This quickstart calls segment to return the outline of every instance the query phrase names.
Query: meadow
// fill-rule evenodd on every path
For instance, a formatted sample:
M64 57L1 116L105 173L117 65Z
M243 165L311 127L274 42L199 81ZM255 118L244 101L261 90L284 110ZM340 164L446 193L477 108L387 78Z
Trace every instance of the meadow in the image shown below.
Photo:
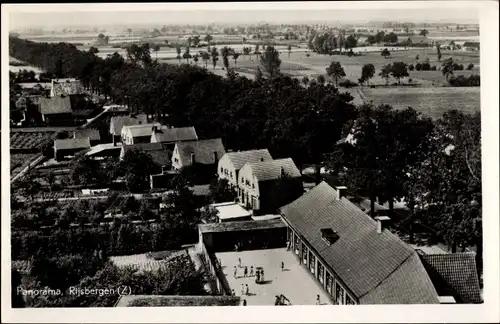
M383 104L389 104L398 109L404 109L411 107L425 115L435 119L440 118L445 111L452 109L456 109L468 113L473 113L480 110L480 87L462 87L458 88L452 87L426 87L424 88L364 88L360 89L364 97L365 102L371 102L376 105Z

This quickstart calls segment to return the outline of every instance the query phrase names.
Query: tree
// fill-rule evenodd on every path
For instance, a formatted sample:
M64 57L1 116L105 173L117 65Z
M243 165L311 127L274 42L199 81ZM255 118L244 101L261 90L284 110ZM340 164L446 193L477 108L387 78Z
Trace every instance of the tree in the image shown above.
M213 39L213 37L211 35L207 34L204 38L204 40L208 43L210 43Z
M481 177L481 117L479 112L473 115L466 115L457 111L448 111L438 122L434 132L429 136L430 146L428 150L422 152L424 160L413 168L409 182L410 199L408 204L415 221L420 222L436 230L438 236L444 240L451 248L452 252L456 252L457 246L467 247L473 245L477 247L477 259L478 271L482 270L482 200Z
M388 49L386 48L384 48L381 52L381 56L383 56L385 58L389 57L391 55Z
M437 57L439 62L441 61L441 56L442 58L441 53L440 46L438 43L436 46L437 53Z
M241 53L234 52L232 56L233 56L233 59L235 63L235 67L237 64L237 59L239 58L240 54Z
M260 67L257 67L255 75L255 81L258 82L262 82L264 77L263 78L263 74L262 71Z
M355 48L357 45L357 40L353 35L349 35L345 40L344 45L346 51L350 49Z
M47 182L49 186L50 192L52 192L55 182L56 178L54 172L51 170L46 174L45 179Z
M421 30L419 34L420 36L424 36L424 37L428 35L429 32L425 29L424 29L422 30Z
M98 162L94 160L88 156L83 154L76 157L72 162L70 169L70 177L74 184L79 184L86 185L99 183L102 179Z
M193 56L193 61L195 62L196 66L199 60L199 56L200 55L196 54Z
M419 59L419 55L417 54L415 58L416 61L420 60Z
M414 110L410 108L403 110L394 110L388 105L376 107L365 105L359 108L358 116L351 128L347 128L344 135L350 139L338 145L336 150L331 155L327 167L340 177L340 181L346 183L352 192L364 196L368 196L371 201L371 215L374 216L374 204L377 197L380 203L389 202L389 212L392 214L394 200L398 200L406 196L405 184L409 167L419 162L422 156L418 150L425 148L427 139L433 127L432 121L428 118L424 118Z
M180 44L179 46L177 43L176 48L177 57L175 57L179 60L179 64L181 59L181 55L180 55L182 50L181 49Z
M392 67L391 64L388 64L383 66L380 73L379 74L382 78L386 80L386 85L388 85L390 76L391 76Z
M324 76L322 75L318 75L317 80L318 84L323 85L324 85L326 81Z
M303 82L304 86L307 86L309 82L309 78L306 76L305 75L302 79L302 84Z
M292 47L293 46L289 45L287 46L288 54L289 59L290 58Z
M409 76L407 68L407 65L403 62L394 62L391 67L391 76L398 80L398 84L400 84L400 79L404 77L408 77Z
M230 185L227 179L214 179L210 184L210 201L213 203L217 203L234 201L236 197L236 193L234 189Z
M159 170L159 166L155 164L150 155L142 151L136 150L131 150L126 152L123 159L118 166L120 174L124 174L128 189L132 192L141 192L149 187L149 175L153 174Z
M189 61L192 57L192 55L190 53L190 48L188 47L187 46L183 55L183 58L186 59L186 62L189 63Z
M129 37L131 36L132 30L133 29L127 28L127 32Z
M360 81L363 81L360 83L368 82L369 85L369 80L374 77L375 72L375 68L373 64L366 64L362 67L362 71Z
M212 59L213 67L215 69L218 59L219 54L217 49L216 47L212 47L211 51L211 55Z
M156 60L158 57L158 52L159 52L161 48L159 44L154 44L153 47L153 51L155 51L156 55Z
M452 58L450 57L442 62L442 65L441 70L447 81L448 81L449 78L451 74L452 76L455 69L455 64Z
M274 76L278 74L279 74L280 69L281 61L279 57L279 52L272 46L267 46L267 47L260 59L260 65L264 71L266 71L270 76Z
M336 87L338 84L338 80L346 76L345 72L343 68L339 62L334 61L332 62L331 62L329 67L327 67L326 72L328 76L332 77L335 81Z
M208 63L208 62L210 59L210 54L207 52L203 51L202 53L201 51L201 57L202 59L205 63L205 67L207 67Z

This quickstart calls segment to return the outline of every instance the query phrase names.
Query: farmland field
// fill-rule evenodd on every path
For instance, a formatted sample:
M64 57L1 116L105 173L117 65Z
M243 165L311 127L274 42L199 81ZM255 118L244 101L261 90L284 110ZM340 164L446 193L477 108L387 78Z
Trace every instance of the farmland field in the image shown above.
M35 154L11 154L10 157L10 172L11 176L13 176L20 172L20 171L30 163L40 156L42 154L38 154L34 153Z
M361 89L366 103L372 101L374 105L385 104L389 104L398 109L403 109L411 107L425 115L436 119L441 117L444 112L451 109L456 109L468 113L473 113L480 110L480 87L462 87L458 88L448 87L438 87L434 88L378 88L374 89L368 88Z
M10 132L10 149L35 149L39 147L39 145L43 143L53 135L49 132L32 132L28 133L20 132Z

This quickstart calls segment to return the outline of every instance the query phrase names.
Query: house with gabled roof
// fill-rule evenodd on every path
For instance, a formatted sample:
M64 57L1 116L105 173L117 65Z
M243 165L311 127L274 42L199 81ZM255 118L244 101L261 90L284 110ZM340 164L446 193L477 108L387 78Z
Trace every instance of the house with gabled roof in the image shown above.
M151 123L149 124L131 125L127 126L123 126L121 134L121 140L124 145L130 145L144 143L151 143L151 132L157 127L162 125L158 123Z
M259 149L255 150L251 150L234 152L228 152L219 160L218 165L218 169L217 171L219 179L226 179L230 184L236 188L238 188L238 177L240 169L247 163L260 162L272 160L272 157L267 149Z
M70 97L68 96L59 96L55 97L41 97L39 100L40 105L39 106L42 119L45 123L53 125L62 125L72 120L73 118L73 112Z
M240 169L238 177L238 199L240 203L253 209L254 214L268 213L272 213L285 204L290 202L297 198L303 194L303 185L300 171L290 157L284 159L270 160L247 163Z
M113 138L113 143L120 142L121 140L122 128L125 126L147 124L148 120L146 114L137 114L139 115L121 116L115 116L111 118L110 123L110 129L109 131Z
M172 165L173 169L178 170L184 167L196 164L207 165L214 165L216 166L219 160L225 153L225 149L220 138L213 139L207 139L192 141L177 142L175 145L172 157Z
M150 142L155 143L159 142L162 143L174 143L184 141L189 141L198 140L198 136L194 127L182 127L176 128L163 125L158 127L153 127Z
M65 159L67 157L72 157L77 153L91 148L90 139L87 137L83 138L58 139L54 140L54 150L55 160L58 161Z
M417 252L386 228L388 217L384 216L373 219L360 210L345 197L346 187L331 188L326 182L322 182L299 198L280 209L283 221L288 225L287 239L290 243L290 249L318 282L328 292L335 304L440 304L439 295Z
M137 144L127 145L122 145L120 155L120 159L123 159L126 153L129 151L137 150L146 153L150 155L154 163L158 165L162 170L166 170L170 168L172 151L168 148L167 144L161 143L141 143Z
M92 146L94 146L100 143L101 139L101 137L98 129L78 129L74 131L73 132L73 138L84 138L88 137Z

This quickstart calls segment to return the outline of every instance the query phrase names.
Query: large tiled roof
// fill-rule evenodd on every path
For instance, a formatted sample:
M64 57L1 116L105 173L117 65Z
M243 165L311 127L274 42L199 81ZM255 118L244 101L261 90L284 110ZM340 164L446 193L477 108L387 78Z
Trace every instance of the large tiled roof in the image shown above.
M82 138L62 139L56 139L54 142L54 147L56 150L77 149L86 149L91 147L90 142L90 140L87 136L86 138Z
M433 279L443 282L450 288L463 303L481 303L480 288L475 259L475 253L452 253L448 254L422 254L421 257L424 265ZM437 286L441 282L436 282Z
M425 36L415 35L417 36L412 36L408 37L408 40L410 40L412 44L425 44L429 42L428 38Z
M68 96L63 97L60 96L48 98L44 97L40 98L40 113L45 115L50 114L67 114L72 112L71 105L70 97Z
M128 133L131 137L135 138L136 137L147 137L151 136L153 127L157 126L161 126L160 125L159 123L151 123L149 124L133 125L129 125L123 126L122 131L122 133Z
M156 142L171 142L169 143L181 141L199 140L194 127L188 127L172 128L165 126L157 128L155 132L155 136Z
M218 223L214 223L202 224L198 225L201 232L204 233L222 232L239 231L257 230L275 228L281 228L286 226L281 219L261 220L257 221L253 220L247 221L235 221Z
M96 141L100 140L100 135L99 130L95 129L79 129L74 131L74 138L83 138L87 137L92 141Z
M272 160L272 157L267 149L260 149L256 150L249 150L245 151L233 152L225 153L233 165L236 171L240 169L247 163L252 163L261 161L265 161Z
M281 208L281 212L284 218L318 254L331 269L340 277L343 282L362 304L396 303L401 304L415 304L438 303L437 293L416 252L388 230L384 230L379 234L377 230L377 222L363 212L345 198L337 200L337 191L323 181L318 185L293 202ZM338 233L339 239L330 246L322 238L321 232L322 228L330 228ZM408 289L418 287L417 293Z
M132 116L116 116L111 118L110 125L110 134L112 134L116 136L120 136L123 126L137 125L142 124L146 124L147 122L147 115L143 114L138 114L140 115Z
M162 295L125 295L120 298L115 307L154 307L183 306L240 306L240 296L219 296L215 295L195 296L188 296L174 295L170 296Z
M168 148L166 144L162 143L138 143L140 144L127 145L123 145L121 154L122 158L126 152L133 150L138 150L146 153L150 155L155 163L160 166L167 166L171 164L171 157L172 151Z
M195 158L195 163L204 164L212 164L217 163L220 158L225 154L225 150L220 137L215 139L208 139L193 141L178 142L176 146L179 152L179 154L182 165L189 165L192 152ZM217 162L214 156L214 152L218 153L217 154Z
M80 94L83 92L83 88L80 81L75 79L53 79L52 82L52 88L53 96L69 95Z
M286 174L287 174L291 177L299 177L301 176L300 172L295 164L291 158L286 158L284 159L270 160L268 161L251 163L249 164L255 177L260 181L275 180L281 177L281 173L282 167Z

